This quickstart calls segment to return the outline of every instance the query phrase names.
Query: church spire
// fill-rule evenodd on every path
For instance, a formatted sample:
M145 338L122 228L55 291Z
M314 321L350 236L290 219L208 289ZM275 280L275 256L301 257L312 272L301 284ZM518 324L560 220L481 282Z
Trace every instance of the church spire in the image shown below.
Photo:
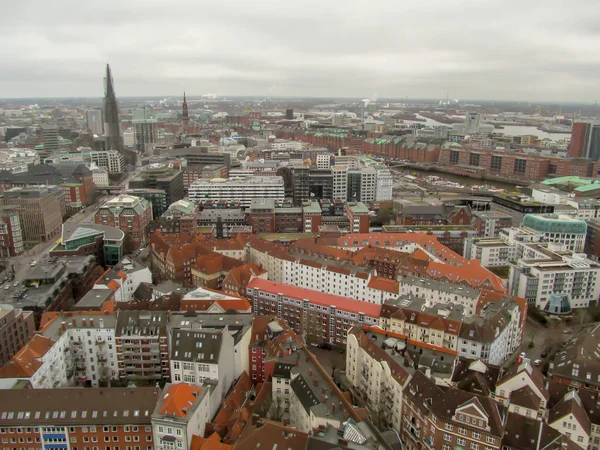
M188 104L187 103L186 94L184 90L183 103L183 109L182 114L183 120L189 120Z

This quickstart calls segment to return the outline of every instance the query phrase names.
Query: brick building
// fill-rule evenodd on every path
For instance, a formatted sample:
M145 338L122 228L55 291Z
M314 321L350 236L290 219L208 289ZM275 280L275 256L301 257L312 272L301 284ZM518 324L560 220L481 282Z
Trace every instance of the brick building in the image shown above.
M100 207L96 213L95 218L95 223L101 225L105 225L117 228L125 233L125 245L126 249L132 250L140 247L146 243L148 239L149 227L152 217L152 208L151 204L148 200L128 195L121 195L110 200Z
M33 335L35 331L35 324L33 312L15 308L11 305L5 304L0 304L0 368L9 361Z
M258 315L274 315L287 321L292 329L308 341L341 345L345 345L347 332L353 325L373 325L378 324L381 306L311 290L255 278L247 285L247 296L253 304L253 314Z
M12 389L0 390L0 403L2 407L2 414L0 418L0 433L3 443L1 447L5 449L23 448L74 450L78 449L87 450L102 448L138 450L153 450L154 446L151 422L151 416L160 394L160 389L153 387L136 387L138 388L54 389Z
M521 179L527 181L541 181L553 176L559 177L576 175L589 176L595 176L598 169L597 162L585 159L575 158L566 159L513 152L481 149L464 148L459 146L448 146L442 148L438 162L440 166L452 167L456 173L480 177L487 175L495 175L515 179Z
M285 355L289 355L302 346L301 340L283 319L279 319L274 316L254 316L252 322L252 328L250 342L248 351L249 359L249 375L254 385L270 380L278 358Z
M438 386L433 379L429 378L421 371L417 371L404 389L402 410L403 414L400 434L407 450L426 448L438 450L446 450L459 446L465 449L484 448L498 450L502 447L502 440L504 436L504 416L506 412L504 407L495 403L491 398L451 387L445 390Z
M31 248L40 242L45 242L49 240L56 239L60 233L62 221L65 211L63 192L57 186L50 186L48 187L14 188L4 192L4 204L18 207L19 213L20 224L23 236L23 242L25 249Z

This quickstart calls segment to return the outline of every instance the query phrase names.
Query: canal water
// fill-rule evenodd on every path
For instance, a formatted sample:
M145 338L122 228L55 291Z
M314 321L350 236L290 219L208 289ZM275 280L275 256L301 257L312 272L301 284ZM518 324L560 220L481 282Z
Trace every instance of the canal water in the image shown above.
M418 178L424 178L428 176L436 176L447 179L447 180L458 183L467 187L470 186L478 186L485 185L496 188L503 189L507 192L518 192L517 187L513 184L497 181L488 181L450 174L443 172L438 172L434 170L426 171L405 167L407 168L398 168L392 168L392 173L400 173L414 176ZM440 187L441 192L444 187Z
M549 133L538 129L534 126L512 125L507 125L502 129L497 129L493 132L514 136L527 135L534 135L541 139L548 138L552 140L558 140L570 137L570 134L566 133ZM408 124L417 123L429 126L451 126L451 124L446 124L421 116L418 113L416 116L421 119L425 119L425 121L415 121L405 120L404 123Z

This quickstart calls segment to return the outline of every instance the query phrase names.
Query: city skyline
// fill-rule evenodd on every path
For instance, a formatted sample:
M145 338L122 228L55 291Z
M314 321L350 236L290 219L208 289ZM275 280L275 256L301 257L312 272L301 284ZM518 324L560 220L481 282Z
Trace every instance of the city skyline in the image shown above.
M582 0L571 2L567 11L558 1L524 5L515 1L504 2L500 10L492 2L433 2L413 5L385 2L371 9L361 2L310 2L282 7L269 1L254 6L243 2L224 5L179 2L157 15L153 2L139 9L134 2L124 4L108 1L94 7L93 14L68 0L61 3L73 13L65 16L60 7L39 5L33 10L26 3L14 5L10 21L0 34L5 43L0 54L8 63L0 76L0 98L73 97L98 97L101 90L98 76L108 61L118 81L118 97L156 96L185 91L192 97L210 92L226 96L408 98L445 98L447 91L454 98L593 103L600 67L596 52L599 37L595 29L596 13ZM200 17L192 26L184 24L189 17Z

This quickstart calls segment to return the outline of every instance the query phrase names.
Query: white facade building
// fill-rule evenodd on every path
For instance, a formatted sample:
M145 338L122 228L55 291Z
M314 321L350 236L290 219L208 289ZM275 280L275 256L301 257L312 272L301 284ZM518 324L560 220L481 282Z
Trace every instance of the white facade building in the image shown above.
M172 384L168 383L162 392L152 416L152 427L154 438L154 450L186 450L190 448L193 435L204 436L205 426L211 419L211 397L208 389L182 383Z
M109 182L108 171L104 169L97 168L97 169L92 171L92 175L93 181L96 186L101 187L109 186Z
M370 166L371 167L365 167L361 169L360 197L360 201L366 204L376 201L377 179L377 172L374 167Z
M585 254L565 253L554 253L548 250L543 258L535 259L520 259L510 267L509 280L509 292L513 295L526 298L529 304L534 305L541 309L545 309L552 294L565 295L569 301L572 308L585 308L597 304L600 293L600 264L588 259Z
M209 180L203 179L199 179L192 184L188 190L188 197L197 201L210 200L237 200L241 202L242 207L250 207L253 198L268 198L278 200L284 200L284 182L282 176L271 176L265 177L251 176L253 177L235 178L231 178L227 179L219 178Z
M377 165L379 166L375 166L376 174L376 190L375 201L385 201L392 200L393 196L392 192L393 188L393 178L390 170L386 166L382 165Z
M234 380L235 364L234 340L229 331L227 326L220 330L193 330L171 329L169 347L171 382L176 383L182 382L194 385L200 385L207 381L216 382L218 394L226 395Z
M320 169L329 169L331 166L331 161L332 155L330 154L319 154L316 156L316 160L317 168Z
M332 172L333 180L333 200L339 200L346 201L347 199L348 170L347 166L336 165L331 168Z
M123 172L125 168L125 162L123 154L115 150L105 150L101 151L91 151L90 156L91 162L96 164L97 167L104 169L110 174L118 174Z
M369 340L361 330L354 328L347 334L346 361L346 376L355 391L366 399L370 410L378 412L393 429L400 430L402 414L403 389L410 379L410 374L383 349Z

